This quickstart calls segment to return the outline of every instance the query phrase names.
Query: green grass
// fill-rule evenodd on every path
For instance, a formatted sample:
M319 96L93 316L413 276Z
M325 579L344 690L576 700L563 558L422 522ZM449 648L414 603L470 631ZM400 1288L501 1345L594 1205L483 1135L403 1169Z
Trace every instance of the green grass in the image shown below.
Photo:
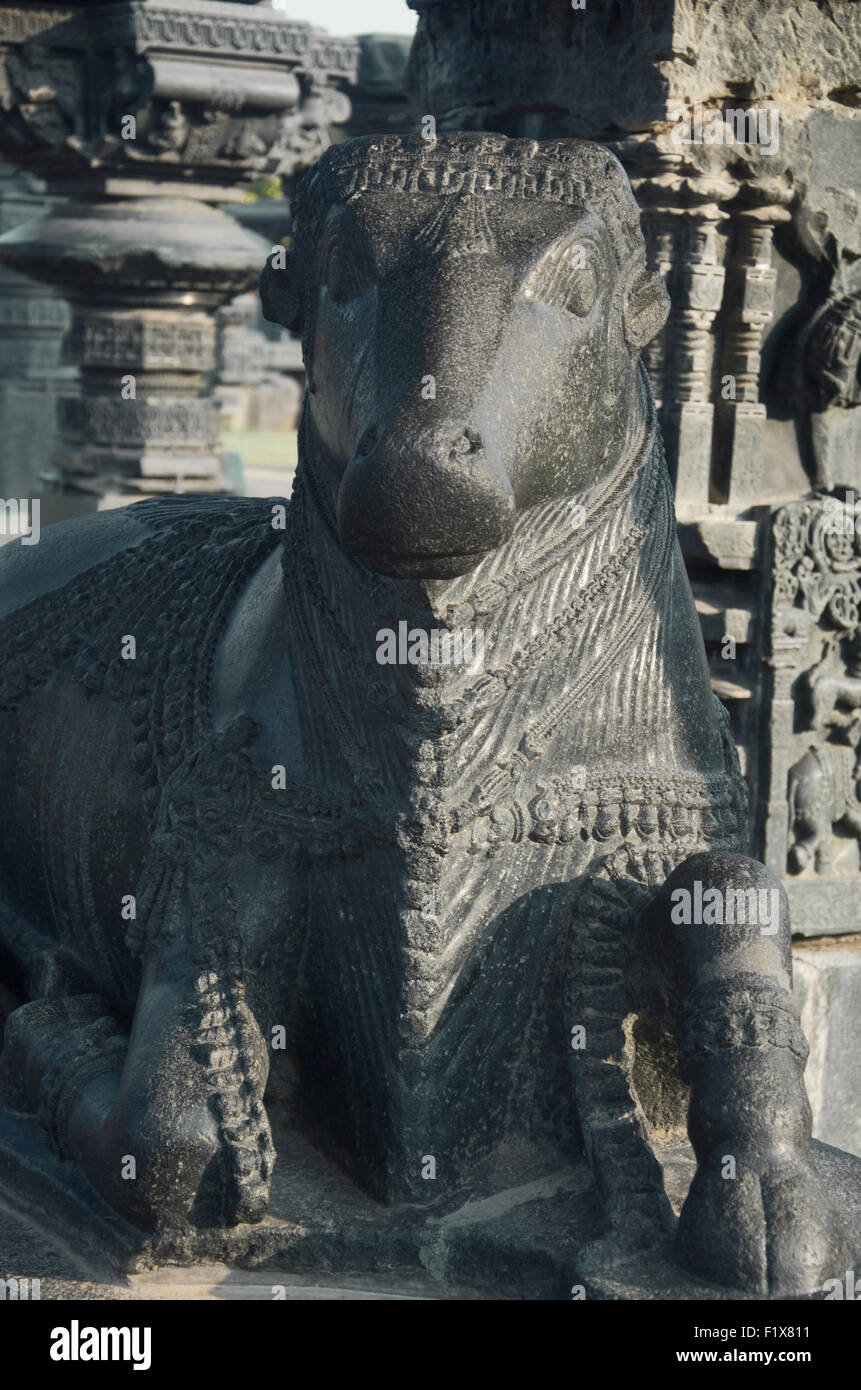
M224 448L238 452L242 457L245 467L283 468L291 472L297 465L297 432L286 433L273 431L235 431L226 429L221 432L220 444Z

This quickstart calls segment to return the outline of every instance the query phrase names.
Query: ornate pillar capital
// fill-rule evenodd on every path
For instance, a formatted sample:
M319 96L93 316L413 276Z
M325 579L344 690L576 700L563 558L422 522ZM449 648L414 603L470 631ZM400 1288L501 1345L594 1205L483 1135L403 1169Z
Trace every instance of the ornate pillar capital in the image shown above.
M240 197L242 185L257 177L294 176L313 163L328 143L330 126L349 117L348 86L356 80L358 41L341 39L262 4L196 0L116 0L99 4L0 4L0 154L44 180L50 193L70 199L0 239L0 261L62 289L73 304L73 324L66 356L81 367L81 396L62 403L60 471L66 484L98 492L223 488L218 451L218 412L209 384L214 365L215 309L255 283L268 245L224 212L222 204Z

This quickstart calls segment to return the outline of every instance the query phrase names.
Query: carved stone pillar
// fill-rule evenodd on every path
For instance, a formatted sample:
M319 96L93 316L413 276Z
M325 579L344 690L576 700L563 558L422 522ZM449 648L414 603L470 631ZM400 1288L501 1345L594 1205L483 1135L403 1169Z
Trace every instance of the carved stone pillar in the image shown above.
M56 292L5 267L0 267L0 497L22 499L42 490L49 478L50 461L56 450L56 398L73 387L74 369L61 365L61 348L70 320L67 304ZM34 218L46 207L42 185L30 176L0 165L0 234Z
M100 496L131 491L150 492L222 488L218 450L218 407L207 387L215 362L215 308L228 294L244 287L258 268L263 247L226 216L198 200L144 199L70 201L59 205L36 224L25 225L5 239L3 256L29 275L62 288L71 303L72 325L66 348L67 359L79 365L81 390L61 401L58 463L65 485Z
M627 168L643 212L643 229L651 264L663 274L671 299L670 317L664 330L654 342L647 360L659 406L668 461L675 485L677 507L682 514L700 513L714 500L711 469L702 463L712 457L715 410L713 387L717 350L714 327L724 301L726 248L724 225L730 216L722 205L735 191L734 183L724 175L700 172L666 137L633 135L611 145Z
M229 4L214 0L119 0L101 5L0 4L0 152L43 178L50 193L65 193L70 201L8 234L0 244L3 263L64 291L71 303L73 319L66 360L81 367L81 391L61 407L58 464L65 487L93 495L99 503L141 492L227 489L218 449L218 405L210 387L215 364L215 310L254 283L269 246L228 216L221 205L238 196L242 182L263 175L291 175L313 162L328 141L328 125L350 114L343 88L355 76L357 45L291 19L266 4Z
M234 430L256 429L286 433L298 428L304 390L305 376L300 340L263 319L257 295L249 292L219 310L217 328L217 394L224 418Z
M733 383L733 391L721 390L715 403L718 414L718 488L721 500L738 510L757 503L763 496L762 443L768 409L761 398L761 359L764 332L773 318L777 276L773 261L774 224L787 220L790 214L781 206L743 211L734 219L735 243L732 253L724 320L721 382Z
M710 502L709 477L702 467L703 457L710 454L713 429L714 407L711 397L711 380L714 357L713 326L720 307L724 283L724 267L720 264L715 229L720 211L715 208L713 214L687 217L682 224L674 286L675 323L671 362L673 368L664 400L663 415L670 456L674 461L677 500L685 505L693 502L701 506Z

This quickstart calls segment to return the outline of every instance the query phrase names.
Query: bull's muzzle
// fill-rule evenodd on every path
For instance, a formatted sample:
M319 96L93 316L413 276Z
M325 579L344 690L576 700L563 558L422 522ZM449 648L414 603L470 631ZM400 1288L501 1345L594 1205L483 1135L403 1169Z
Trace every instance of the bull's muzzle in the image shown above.
M392 577L446 579L464 574L510 537L515 515L515 497L503 465L489 456L478 433L472 429L438 429L417 434L403 428L389 431L383 437L373 428L364 432L340 482L337 503L338 528L343 548L371 569Z

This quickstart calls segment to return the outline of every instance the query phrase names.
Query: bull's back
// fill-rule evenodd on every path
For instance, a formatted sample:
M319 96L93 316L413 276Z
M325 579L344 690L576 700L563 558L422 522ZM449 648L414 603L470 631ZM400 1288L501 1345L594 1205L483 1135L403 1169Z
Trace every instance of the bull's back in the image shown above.
M106 709L104 700L90 698L71 672L79 643L76 632L87 627L86 615L68 610L68 595L118 553L145 541L149 532L125 509L70 521L44 531L35 545L11 542L0 549L0 783L4 789L0 857L4 892L38 929L91 959L103 958L92 937L100 920L108 920L117 880L126 881L133 870L129 848L136 838L124 823L122 800L129 797L127 712ZM106 984L115 977L115 968L106 960ZM112 814L106 819L100 812L109 805Z
M171 499L71 522L46 531L36 546L8 545L0 558L0 774L4 791L0 860L5 893L33 924L101 971L100 987L115 997L127 997L136 974L124 944L130 896L135 894L166 780L209 732L211 668L218 631L262 542L272 548L272 534L258 506L229 499Z

